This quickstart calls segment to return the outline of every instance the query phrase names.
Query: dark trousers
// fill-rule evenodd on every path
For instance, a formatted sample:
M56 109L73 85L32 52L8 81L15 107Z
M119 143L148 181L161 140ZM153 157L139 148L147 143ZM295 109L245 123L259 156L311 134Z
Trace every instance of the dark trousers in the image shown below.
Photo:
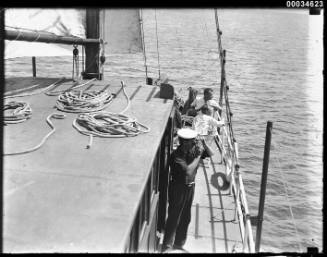
M187 235L188 226L191 220L191 209L194 196L194 184L189 186L190 185L179 184L175 182L171 182L169 186L169 190L168 194L169 200L168 214L168 218L166 222L164 238L163 243L163 250L170 248L174 246L181 247L185 244Z

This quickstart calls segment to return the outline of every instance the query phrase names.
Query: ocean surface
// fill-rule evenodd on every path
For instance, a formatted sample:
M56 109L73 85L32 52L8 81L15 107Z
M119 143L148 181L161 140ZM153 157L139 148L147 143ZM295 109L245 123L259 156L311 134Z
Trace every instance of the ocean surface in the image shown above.
M230 104L233 114L233 130L239 145L240 164L251 215L257 215L258 210L266 126L268 120L273 122L272 138L261 244L261 251L284 252L300 252L307 251L307 247L317 247L322 251L322 238L323 144L322 140L323 116L323 82L322 78L323 60L323 46L322 42L323 14L319 16L310 16L307 10L273 9L218 9L219 22L222 32L222 43L227 52L226 69ZM191 86L197 88L212 87L218 95L220 78L214 11L206 9L144 9L143 15L148 76L156 78L159 73L168 75L170 81L177 89ZM122 75L143 79L145 76L143 54L109 55L106 60L105 75ZM63 76L70 77L72 72L72 57L38 57L37 75L55 77ZM31 57L25 57L5 60L6 76L31 76Z

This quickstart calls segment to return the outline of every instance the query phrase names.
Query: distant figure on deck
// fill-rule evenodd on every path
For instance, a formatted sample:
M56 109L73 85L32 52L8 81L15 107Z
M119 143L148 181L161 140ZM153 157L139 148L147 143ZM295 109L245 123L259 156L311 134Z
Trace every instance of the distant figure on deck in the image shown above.
M223 120L219 121L212 117L212 111L207 104L204 104L201 108L199 114L193 119L192 128L201 136L213 136L218 135L217 128L225 125L224 121Z
M209 108L207 104L204 104L201 108L201 110L199 114L193 119L192 128L193 129L197 132L200 139L202 140L203 144L206 144L210 149L211 147L215 136L218 135L218 127L221 127L225 125L225 124L224 120L216 120L216 119L212 117L212 109ZM203 156L203 158L209 157L211 155L206 155L206 151ZM218 146L219 149L221 153L221 150L219 146Z
M191 105L195 100L198 94L198 90L195 89L191 87L188 88L189 92L188 98L185 102L184 107L182 111L182 115L188 115L190 111L194 113L194 107L191 107ZM195 115L190 115L193 116Z
M183 128L178 131L178 135L180 143L179 147L171 154L170 168L171 180L169 184L168 199L169 199L168 216L166 223L162 248L162 252L167 252L173 249L185 250L182 248L186 241L188 228L191 218L191 210L194 194L195 179L201 155L203 151L202 144L196 140L197 134L194 130L187 128Z
M205 88L203 94L203 98L197 99L195 99L191 105L196 111L198 113L203 105L206 104L207 104L210 109L212 109L212 115L215 119L220 120L220 117L218 111L222 109L221 107L216 100L213 99L213 89L209 88Z

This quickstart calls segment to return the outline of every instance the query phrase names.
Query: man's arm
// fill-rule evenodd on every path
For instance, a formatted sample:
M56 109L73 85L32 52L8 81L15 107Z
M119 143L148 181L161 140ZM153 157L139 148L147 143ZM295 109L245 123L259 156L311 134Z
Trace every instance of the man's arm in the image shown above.
M219 121L211 117L210 121L209 121L212 125L217 127L221 127L225 125L225 121L223 120L219 120Z
M201 154L195 158L192 162L192 163L189 164L187 169L186 172L188 175L193 176L194 176L195 171L196 172L199 162L201 158Z
M192 176L196 171L198 165L201 158L201 154L200 154L189 164L187 164L185 160L182 158L178 157L175 159L176 163L180 166L181 169L185 171L185 173Z

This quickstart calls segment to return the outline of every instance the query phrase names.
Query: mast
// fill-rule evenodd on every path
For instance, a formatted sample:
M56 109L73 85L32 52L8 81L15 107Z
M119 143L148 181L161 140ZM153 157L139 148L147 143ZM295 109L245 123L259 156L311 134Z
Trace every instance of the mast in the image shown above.
M89 44L85 46L85 72L82 73L83 77L83 79L90 79L95 78L102 79L102 74L100 74L99 55L99 53L100 49L99 44ZM99 9L87 9L86 12L86 39L100 40L99 37L100 31L99 20L100 20L99 16L100 12Z

